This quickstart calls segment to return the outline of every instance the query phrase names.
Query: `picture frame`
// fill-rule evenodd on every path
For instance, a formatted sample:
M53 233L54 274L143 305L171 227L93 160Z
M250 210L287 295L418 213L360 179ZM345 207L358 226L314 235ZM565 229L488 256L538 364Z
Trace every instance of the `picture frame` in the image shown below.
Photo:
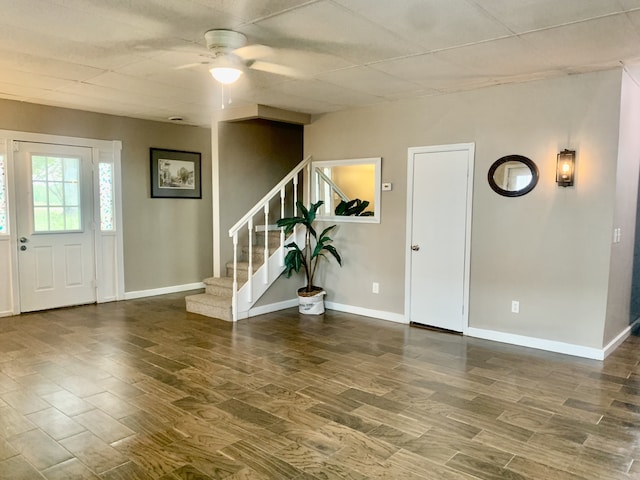
M201 153L196 152L155 148L150 148L150 166L151 198L177 198L202 199L201 182Z

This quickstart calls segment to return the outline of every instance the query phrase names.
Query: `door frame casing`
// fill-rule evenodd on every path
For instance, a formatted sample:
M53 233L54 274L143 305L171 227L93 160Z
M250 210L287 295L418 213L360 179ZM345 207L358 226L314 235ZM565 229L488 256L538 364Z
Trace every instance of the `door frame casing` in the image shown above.
M20 314L20 296L18 276L16 186L14 163L14 142L40 143L91 148L93 201L95 266L97 284L96 289L96 298L98 303L124 299L124 276L122 210L121 155L122 143L118 140L103 140L16 131L0 130L0 145L4 147L6 163L6 186L9 226L10 257L8 261L11 272L11 305L0 305L0 316L15 315ZM100 229L99 163L111 163L113 167L113 202L115 229L107 232Z
M462 333L466 334L469 327L469 306L471 238L473 191L475 152L475 143L461 143L455 144L414 147L408 147L407 172L406 241L405 250L405 320L408 324L411 320L411 287L412 261L411 246L413 231L414 163L416 155L442 152L461 151L467 151L467 191L465 237L464 285L463 294L463 318Z

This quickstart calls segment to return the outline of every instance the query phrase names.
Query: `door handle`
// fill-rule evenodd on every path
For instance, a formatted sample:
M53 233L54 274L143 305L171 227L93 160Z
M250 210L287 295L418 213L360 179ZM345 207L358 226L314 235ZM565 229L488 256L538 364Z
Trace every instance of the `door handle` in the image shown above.
M22 243L27 243L28 241L29 240L25 237L20 237L19 242Z
M23 251L27 250L27 246L25 245L21 245L20 248L21 251Z
M411 248L412 251L419 251L420 247L419 245L412 245Z

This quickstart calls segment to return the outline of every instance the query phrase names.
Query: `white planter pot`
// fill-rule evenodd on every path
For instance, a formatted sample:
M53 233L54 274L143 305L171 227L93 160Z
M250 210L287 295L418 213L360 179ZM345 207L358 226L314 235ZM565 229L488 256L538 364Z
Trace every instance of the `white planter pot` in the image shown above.
M327 293L323 290L316 293L316 294L309 296L303 296L298 293L299 303L299 313L309 315L319 315L325 313L324 302L324 297Z

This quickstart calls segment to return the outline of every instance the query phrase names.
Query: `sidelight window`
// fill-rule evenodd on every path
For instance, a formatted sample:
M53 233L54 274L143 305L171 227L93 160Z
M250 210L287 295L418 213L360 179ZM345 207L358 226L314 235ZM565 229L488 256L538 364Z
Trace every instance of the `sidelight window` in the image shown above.
M8 234L8 217L6 196L6 186L5 163L5 157L2 155L0 155L0 235Z

